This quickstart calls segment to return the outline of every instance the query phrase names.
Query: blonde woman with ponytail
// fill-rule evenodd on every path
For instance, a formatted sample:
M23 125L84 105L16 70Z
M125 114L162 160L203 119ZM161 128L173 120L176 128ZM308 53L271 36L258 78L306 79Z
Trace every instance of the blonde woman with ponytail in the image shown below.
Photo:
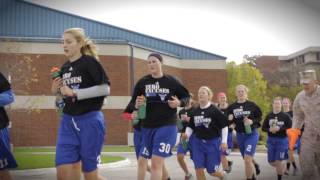
M97 166L99 162L101 150L104 143L104 137L106 132L105 127L105 120L101 109L104 99L110 92L110 84L109 79L102 66L98 61L97 49L91 40L87 38L83 29L79 28L69 28L63 34L63 48L65 56L68 60L61 68L61 76L54 79L51 88L53 94L64 96L64 105L58 134L56 150L56 158L57 180L80 180L81 173L80 168L81 167L85 180L93 180L102 179L98 174Z

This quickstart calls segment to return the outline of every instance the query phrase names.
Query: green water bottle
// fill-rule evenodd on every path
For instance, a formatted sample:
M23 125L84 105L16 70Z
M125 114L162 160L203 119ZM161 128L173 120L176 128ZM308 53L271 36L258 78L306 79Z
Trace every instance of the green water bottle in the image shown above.
M55 67L54 66L51 70L51 75L52 79L54 79L58 77L61 77L61 72L59 68Z
M60 117L61 115L62 117L63 111L63 109L65 105L65 103L63 99L63 96L60 94L59 93L56 97L55 103L57 110L57 111Z
M179 118L177 121L177 127L179 131L182 131L183 129L183 124L181 120Z
M133 120L133 125L137 125L139 122L140 120L137 115Z
M251 134L252 132L251 125L244 125L245 127L245 133L247 134ZM246 116L245 116L244 119L248 117Z
M251 134L252 130L251 131L251 126L249 125L245 125L245 133L247 134Z
M182 140L182 146L184 150L187 150L188 148L188 141L186 140Z
M146 103L144 103L139 107L138 112L138 119L145 119L146 117Z

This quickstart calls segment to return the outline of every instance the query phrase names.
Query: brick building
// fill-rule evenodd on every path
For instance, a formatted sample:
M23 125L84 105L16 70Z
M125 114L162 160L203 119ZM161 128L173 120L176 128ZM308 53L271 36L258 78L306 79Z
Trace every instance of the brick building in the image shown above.
M107 133L106 144L123 145L128 143L128 132L131 132L131 123L121 120L121 114L128 102L134 86L138 79L147 73L146 59L149 53L155 51L161 53L164 58L164 72L178 77L192 93L196 93L200 85L209 85L215 92L227 90L227 78L225 57L146 35L74 15L22 1L10 0L1 0L0 5L0 71L10 77L16 96L16 101L10 108L9 113L12 123L11 132L12 142L17 146L50 146L55 145L59 120L54 105L54 97L50 92L51 81L50 70L54 65L60 67L66 60L64 56L61 42L61 35L64 30L71 27L83 27L87 33L97 44L101 63L105 69L111 81L111 95L107 98L103 107L103 111L107 120ZM34 81L27 81L33 77Z
M269 83L273 84L278 83L278 79L279 77L277 75L279 68L279 63L278 56L261 56L257 58L255 62L257 67L263 75L263 76L268 82Z

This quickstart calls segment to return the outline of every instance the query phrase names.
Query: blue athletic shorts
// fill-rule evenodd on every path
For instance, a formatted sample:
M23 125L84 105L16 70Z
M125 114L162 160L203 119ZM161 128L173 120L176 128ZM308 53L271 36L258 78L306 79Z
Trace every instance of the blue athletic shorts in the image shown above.
M287 159L288 159L288 138L270 137L269 136L267 141L268 155L268 162L274 162L277 160L281 161Z
M222 155L227 156L231 154L233 147L233 138L232 140L233 133L231 132L228 133L227 141L228 149L225 151L221 151Z
M17 166L16 160L15 159L13 155L10 150L10 143L9 132L8 128L4 128L0 130L0 170L3 170L12 168L16 168Z
M75 163L81 160L83 172L90 172L98 168L96 167L100 162L100 154L104 143L105 129L105 123L103 113L100 111L94 111L78 116L72 116L65 114L63 114L58 133L58 137L56 151L56 166Z
M138 159L141 147L142 137L142 135L141 130L135 129L134 130L134 137L133 142L134 140L134 144L136 156L137 160Z
M176 125L168 125L170 126L165 126L157 128L142 128L142 141L139 156L149 159L153 156L151 155L156 155L162 157L170 157L172 154L172 149L175 145L177 136L177 129Z
M214 173L219 170L220 165L221 161L221 153L220 146L221 142L220 138L216 138L208 140L206 140L200 139L195 136L194 136L192 141L191 142L192 152L192 156L195 168L196 169L206 168L207 172L210 174Z
M254 129L251 134L239 133L237 131L237 140L241 155L244 157L244 155L254 156L256 150L256 146L258 142L259 138L259 135L257 129Z
M300 155L301 147L301 138L300 136L297 140L295 147L295 149L298 155L299 153Z

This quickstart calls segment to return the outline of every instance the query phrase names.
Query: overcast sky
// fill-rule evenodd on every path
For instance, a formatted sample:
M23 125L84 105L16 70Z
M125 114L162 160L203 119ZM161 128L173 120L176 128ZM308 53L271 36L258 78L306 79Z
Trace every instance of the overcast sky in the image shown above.
M138 32L199 49L211 52L219 55L226 56L228 61L232 61L241 62L244 54L253 55L257 54L264 55L288 55L304 48L311 46L320 46L320 9L319 0L156 0L89 0L85 1L73 0L27 0L41 5L67 12Z

